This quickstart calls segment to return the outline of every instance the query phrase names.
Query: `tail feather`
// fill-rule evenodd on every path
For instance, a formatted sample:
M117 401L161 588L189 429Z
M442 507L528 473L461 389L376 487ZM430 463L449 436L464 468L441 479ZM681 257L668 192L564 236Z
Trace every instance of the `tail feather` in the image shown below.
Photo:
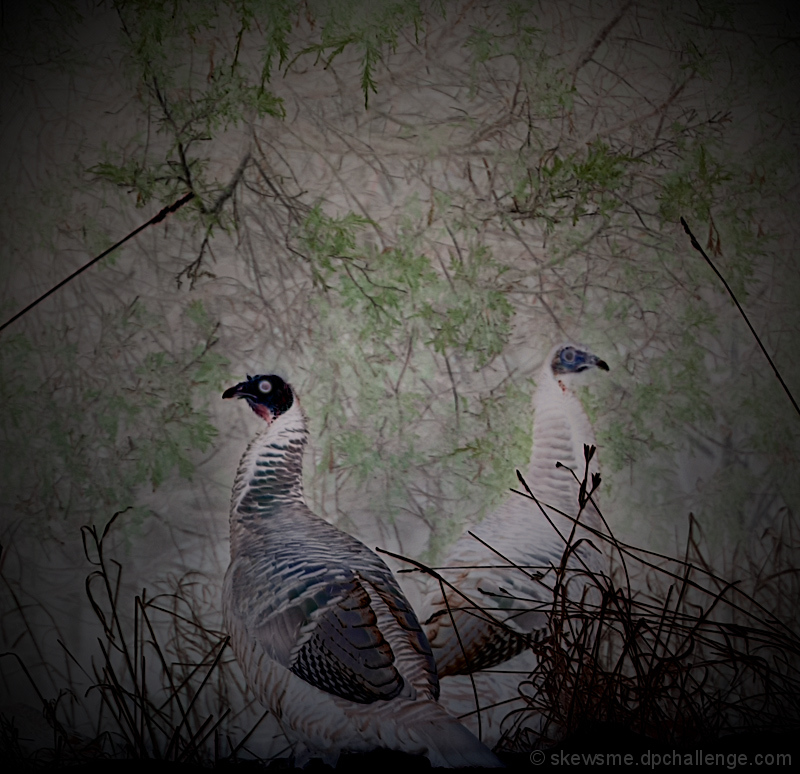
M432 767L455 768L477 767L484 768L501 768L505 765L460 722L443 712L441 716L432 722L414 724L407 729L410 738L424 747Z

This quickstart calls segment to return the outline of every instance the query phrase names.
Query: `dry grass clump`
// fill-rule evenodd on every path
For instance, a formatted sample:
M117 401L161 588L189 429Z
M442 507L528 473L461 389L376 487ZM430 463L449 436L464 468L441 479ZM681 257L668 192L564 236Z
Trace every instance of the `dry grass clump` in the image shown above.
M551 599L542 607L548 611L549 631L541 641L531 645L538 663L530 674L520 676L518 691L525 703L505 716L499 749L519 753L553 744L594 723L612 723L659 742L688 747L736 733L797 730L800 719L800 640L793 615L800 606L800 544L795 516L784 507L755 543L731 556L721 571L716 571L703 548L700 528L692 514L684 558L670 557L625 544L610 532L594 531L593 540L610 556L613 569L609 575L567 569L567 560L576 547L568 540L560 567L544 568L557 575ZM590 486L584 475L578 520L599 479ZM507 572L527 572L531 568L512 568L508 560L497 564ZM570 583L587 586L579 600L569 588ZM533 510L540 505L520 475ZM413 563L442 583L447 583L435 570ZM478 609L475 614L494 620L490 610Z
M213 601L208 597L208 581L197 572L166 580L169 592L148 596L146 589L134 598L132 616L125 612L120 597L122 565L105 555L104 541L118 516L117 512L99 533L95 526L81 528L85 558L94 568L84 583L87 598L102 631L98 641L99 654L86 669L63 641L57 640L69 662L78 669L86 690L81 692L74 684L64 686L56 700L46 700L30 671L15 652L3 653L2 658L15 660L23 670L42 707L44 721L52 730L52 744L35 751L27 750L19 733L26 719L0 715L0 756L20 766L51 768L106 759L147 760L180 764L207 765L237 758L260 720L235 742L224 733L246 690L226 648L228 638L224 633L208 626ZM92 732L79 718L91 717Z
M594 722L612 723L659 742L688 747L733 733L796 730L800 721L800 642L792 616L800 601L799 530L793 514L782 508L756 543L730 556L726 567L717 573L703 550L700 529L692 516L684 558L669 557L624 544L608 530L594 533L593 541L612 557L613 569L608 575L577 571L567 561L576 546L568 540L560 567L549 568L557 576L548 610L549 632L531 647L537 657L534 670L520 677L518 692L524 704L506 715L498 750L521 753L554 744ZM226 648L227 636L205 624L214 614L205 578L191 574L168 580L169 592L148 596L145 589L134 599L132 616L125 616L120 598L121 565L104 554L104 542L119 513L99 533L93 526L82 529L85 558L94 566L85 583L87 598L100 625L99 654L86 669L60 639L62 650L90 687L81 696L74 684L66 685L55 700L47 700L15 652L1 655L20 664L35 691L54 742L31 754L21 742L19 719L0 716L0 757L19 766L50 767L108 759L149 760L207 766L238 759L265 712L236 740L228 735L234 715L258 717L244 702L246 688ZM77 731L77 706L94 715L93 732ZM599 483L583 481L582 505ZM410 564L444 582L436 571L410 559ZM587 587L580 599L569 587L576 582ZM527 487L520 495L536 500ZM476 614L492 617L490 610L476 610Z

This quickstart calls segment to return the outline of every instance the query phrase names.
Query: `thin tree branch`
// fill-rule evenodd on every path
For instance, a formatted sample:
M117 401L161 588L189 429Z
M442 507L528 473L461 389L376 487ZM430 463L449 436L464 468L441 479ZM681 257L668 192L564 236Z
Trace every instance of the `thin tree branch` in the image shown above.
M579 70L589 62L597 49L608 36L613 29L621 20L627 11L629 7L633 4L633 0L628 0L620 9L617 13L600 31L575 65L573 69L572 85L574 88Z
M730 287L725 279L702 248L682 216L680 220L685 232L690 238L692 247L699 252L723 284L728 293L739 311L769 363L774 373L799 416L800 416L800 407L796 401L762 342Z
M84 271L92 266L149 226L154 225L165 219L167 215L172 214L196 196L191 192L172 204L162 209L152 218L130 233L122 239L71 274L1 325L0 332L32 309L45 299L67 284Z

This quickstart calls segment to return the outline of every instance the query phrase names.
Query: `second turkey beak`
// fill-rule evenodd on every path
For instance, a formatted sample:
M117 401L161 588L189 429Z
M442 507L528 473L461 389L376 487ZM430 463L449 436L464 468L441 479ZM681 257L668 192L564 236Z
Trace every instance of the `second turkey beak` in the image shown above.
M600 359L596 359L595 366L598 368L607 372L609 371L609 367L606 362Z

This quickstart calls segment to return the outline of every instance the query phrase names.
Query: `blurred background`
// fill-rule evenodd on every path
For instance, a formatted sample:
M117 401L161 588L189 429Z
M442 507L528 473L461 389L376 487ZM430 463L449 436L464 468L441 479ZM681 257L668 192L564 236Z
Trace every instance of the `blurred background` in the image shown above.
M366 542L429 563L504 497L530 456L534 381L548 348L561 341L579 341L609 363L609 375L587 381L579 394L596 430L603 481L598 501L617 538L653 551L683 555L693 513L706 556L732 581L748 581L747 549L770 546L757 561L797 566L791 535L800 495L800 420L735 306L679 224L682 216L741 302L790 389L800 393L798 235L798 18L789 3L703 2L477 2L225 0L184 3L122 1L4 4L0 25L2 64L0 324L96 255L189 192L195 197L0 332L0 652L0 709L29 749L53 744L52 717L83 740L117 732L107 649L155 692L165 684L157 653L180 672L186 691L216 665L192 712L215 718L197 737L227 756L262 715L222 643L220 593L228 556L228 506L237 461L260 423L244 404L222 403L221 391L250 373L278 373L294 385L310 421L304 488L311 510ZM277 754L287 743L266 718L244 746L257 754ZM158 648L125 656L122 635L141 638L149 620ZM765 602L782 621L795 621L797 599L782 593ZM412 601L419 590L403 576Z

